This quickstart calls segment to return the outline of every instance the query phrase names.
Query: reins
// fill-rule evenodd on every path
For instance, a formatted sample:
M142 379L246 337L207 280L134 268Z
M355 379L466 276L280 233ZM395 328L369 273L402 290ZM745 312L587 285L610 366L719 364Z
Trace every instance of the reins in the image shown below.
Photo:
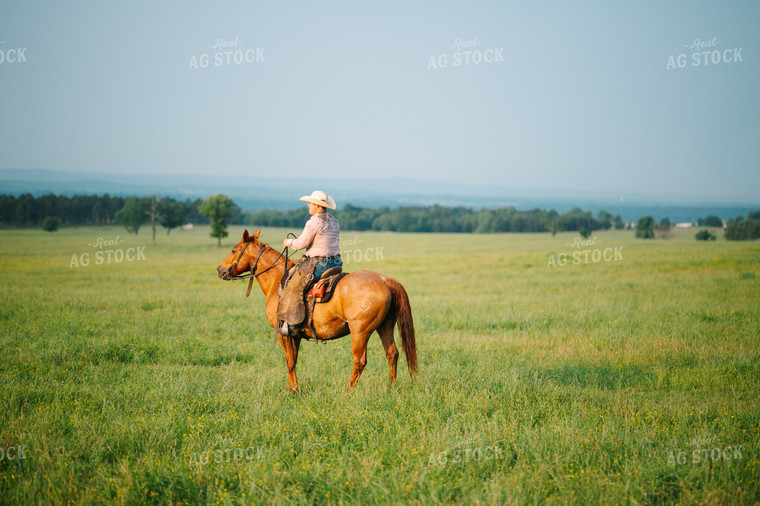
M286 246L271 265L257 274L256 270L259 260L265 251L271 247L265 244L264 244L257 255L250 269L250 273L246 275L240 274L234 276L230 276L230 279L235 280L248 278L249 282L246 294L246 298L249 296L252 288L252 284L254 279L275 267L284 254L285 262L285 267L283 277L284 281L287 270L288 254L288 249ZM246 244L233 264L231 270L235 270L239 262L247 248L254 240L252 237Z

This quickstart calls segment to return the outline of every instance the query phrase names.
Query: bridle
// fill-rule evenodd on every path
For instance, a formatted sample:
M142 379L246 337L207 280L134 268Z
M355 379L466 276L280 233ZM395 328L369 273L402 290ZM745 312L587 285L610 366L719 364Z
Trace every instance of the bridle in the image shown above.
M247 298L250 294L252 284L254 279L275 267L281 257L282 258L285 254L285 265L287 268L288 254L287 255L288 249L286 246L283 250L270 266L258 273L256 271L258 263L263 254L270 246L263 244L263 246L258 253L250 269L250 274L243 274L231 275L232 272L237 269L238 264L249 245L256 239L254 238L250 238L242 249L237 258L232 265L229 270L231 280L244 279L249 278L249 282L246 294Z

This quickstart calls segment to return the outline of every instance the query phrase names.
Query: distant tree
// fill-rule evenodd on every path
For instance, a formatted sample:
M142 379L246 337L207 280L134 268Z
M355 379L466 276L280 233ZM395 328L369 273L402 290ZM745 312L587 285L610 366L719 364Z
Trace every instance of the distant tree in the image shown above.
M209 224L210 220L205 216L200 213L200 208L203 204L203 200L197 198L194 202L189 199L185 201L189 209L187 219L187 223L191 223L201 225Z
M125 205L126 199L122 197L113 197L109 199L109 223L116 223L115 214ZM109 197L106 194L105 197Z
M575 207L559 216L558 230L575 231L580 230L581 227L585 227L591 230L600 228L597 222L593 218L590 211L585 211L578 207Z
M612 224L613 216L612 214L604 210L599 210L597 219L600 229L607 230L612 228Z
M48 216L42 221L42 226L43 230L50 232L54 232L58 230L59 220L54 217Z
M59 198L53 194L48 194L37 198L35 204L38 209L38 216L46 218L48 217L61 219L61 214L59 208ZM43 223L44 225L44 218Z
M210 236L218 238L218 246L221 247L221 238L228 237L227 225L227 221L233 217L232 210L235 205L233 201L228 197L222 194L208 197L199 208L199 212L210 219L211 223L211 232Z
M92 223L92 206L94 202L94 196L82 195L74 195L69 202L69 210L68 212L70 219L76 223L88 225Z
M490 233L494 232L495 220L494 212L488 209L484 209L479 213L478 217L478 221L476 229L476 233Z
M15 225L15 219L16 197L9 195L0 195L0 224L9 225Z
M37 220L37 210L34 199L31 194L27 193L19 196L16 200L16 204L15 208L16 212L15 220L16 224L23 226L31 226L34 224L39 223Z
M714 227L718 227L723 228L723 222L720 218L716 216L711 215L704 218L700 218L696 221L698 226Z
M651 216L647 216L640 218L637 221L635 229L635 237L638 238L649 239L654 238L654 232L656 224L654 218Z
M581 227L579 231L579 234L584 238L588 238L591 234L591 230L585 227Z
M659 227L657 227L656 232L657 237L664 239L668 239L672 236L671 231L671 223L669 218L663 218L660 223Z
M621 230L625 228L625 224L622 219L620 215L619 214L615 216L614 221L614 228L617 230Z
M716 240L716 236L709 231L707 230L702 230L696 234L695 235L696 240L705 241L714 241Z
M746 219L742 217L738 217L735 219L728 219L724 233L726 240L755 240L760 238L760 212L755 211L749 213Z
M151 206L151 198L146 198L130 197L126 199L123 207L115 213L115 222L124 225L127 230L136 234L138 233L139 229L149 218L148 214Z
M559 214L556 210L552 209L546 214L545 221L545 228L551 231L552 235L555 237L558 231L558 226Z
M156 244L155 238L156 234L156 224L157 216L158 202L154 194L153 196L150 197L150 203L147 211L146 212L150 218L152 233L152 246Z
M91 211L91 215L93 223L97 225L101 224L104 219L103 215L104 211L103 203L99 198L93 205Z
M185 224L189 209L188 205L186 203L174 201L173 199L168 198L163 200L159 203L158 214L160 224L165 227L168 235L172 229L179 227Z

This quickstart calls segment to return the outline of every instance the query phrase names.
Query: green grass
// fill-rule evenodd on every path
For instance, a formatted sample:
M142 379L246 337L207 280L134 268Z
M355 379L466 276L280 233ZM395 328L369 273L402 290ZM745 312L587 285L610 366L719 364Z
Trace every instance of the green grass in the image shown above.
M409 291L417 333L420 375L412 381L401 356L398 383L388 388L388 368L379 338L370 339L369 362L355 390L346 391L352 364L349 338L322 345L303 342L298 365L301 394L287 394L285 359L263 315L263 296L257 288L245 299L246 284L217 280L215 268L242 234L235 226L220 250L205 228L159 235L154 247L145 228L137 237L117 228L64 229L53 234L32 230L0 230L0 261L3 292L0 301L0 407L0 449L23 447L26 458L0 461L0 503L272 503L276 504L465 503L755 503L760 500L758 461L760 436L760 244L694 241L694 231L678 232L669 240L634 240L632 232L599 232L597 248L622 247L622 260L550 267L549 256L578 250L568 245L575 235L521 234L493 235L342 233L353 249L381 251L382 259L345 265L347 271L369 268L398 279ZM118 237L121 249L144 247L144 260L96 265L92 243ZM693 461L693 450L738 447L730 460ZM287 231L266 229L261 238L277 247ZM71 264L85 252L90 256L89 266ZM682 453L683 464L667 462Z

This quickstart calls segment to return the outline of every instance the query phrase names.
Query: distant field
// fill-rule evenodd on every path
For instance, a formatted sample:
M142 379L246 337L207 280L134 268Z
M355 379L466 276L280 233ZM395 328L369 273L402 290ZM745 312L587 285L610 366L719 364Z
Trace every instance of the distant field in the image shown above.
M597 232L594 245L574 245L577 234L440 235L342 232L347 271L369 268L398 279L409 291L417 333L420 375L411 380L402 354L397 385L388 388L388 365L378 338L370 339L369 362L355 390L346 389L351 370L350 337L322 345L303 342L298 367L301 394L287 394L285 360L263 315L263 296L257 288L245 299L246 284L219 281L214 270L243 232L235 226L219 250L205 227L159 235L153 247L147 227L136 236L116 227L64 229L52 234L36 230L0 230L0 260L3 292L0 301L0 383L0 503L271 503L275 504L464 503L757 503L760 497L760 242L744 243L694 241L695 230L677 231L670 240L635 240L631 231ZM265 229L261 238L277 248L287 230Z

